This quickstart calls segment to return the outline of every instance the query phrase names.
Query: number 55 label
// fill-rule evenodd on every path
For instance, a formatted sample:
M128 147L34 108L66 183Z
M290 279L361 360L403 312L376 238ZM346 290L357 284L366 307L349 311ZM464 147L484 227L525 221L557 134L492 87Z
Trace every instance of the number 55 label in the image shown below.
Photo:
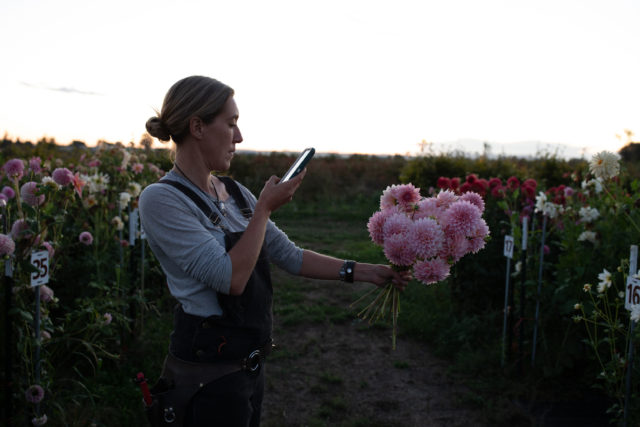
M625 308L630 311L634 305L640 304L640 279L629 275L627 282L626 290L625 295Z
M44 284L48 283L49 279L49 256L48 251L44 250L43 251L31 252L31 263L38 271L31 273L31 287L35 287Z

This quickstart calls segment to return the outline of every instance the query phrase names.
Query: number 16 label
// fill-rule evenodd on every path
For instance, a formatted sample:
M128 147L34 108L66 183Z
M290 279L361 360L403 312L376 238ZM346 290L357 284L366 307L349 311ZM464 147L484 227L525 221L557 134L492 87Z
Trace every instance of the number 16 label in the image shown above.
M625 295L625 308L630 311L634 305L640 304L640 279L630 276L629 275L627 282L626 290Z
M44 284L48 283L49 279L49 256L48 251L44 250L44 251L31 252L31 264L39 271L32 272L31 277L31 286L34 287Z

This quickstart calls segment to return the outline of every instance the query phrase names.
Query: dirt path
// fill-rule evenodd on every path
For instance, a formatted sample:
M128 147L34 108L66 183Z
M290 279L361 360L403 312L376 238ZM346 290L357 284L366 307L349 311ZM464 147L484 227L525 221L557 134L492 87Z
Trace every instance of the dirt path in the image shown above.
M357 320L352 313L341 321L328 320L293 324L277 313L274 324L274 334L278 347L267 367L266 395L263 410L263 424L267 426L319 426L323 425L366 426L484 426L481 415L464 397L468 395L465 387L454 382L447 374L447 364L432 355L427 345L399 336L397 350L391 351L391 328L373 328ZM345 289L341 283L302 281L297 304L304 308L335 305L346 309L352 301L354 295ZM274 277L277 284L278 273Z

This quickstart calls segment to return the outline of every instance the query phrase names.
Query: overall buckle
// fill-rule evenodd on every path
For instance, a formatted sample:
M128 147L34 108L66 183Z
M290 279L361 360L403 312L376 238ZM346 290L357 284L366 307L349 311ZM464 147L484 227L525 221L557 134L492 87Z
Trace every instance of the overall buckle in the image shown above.
M256 372L260 367L262 357L262 353L260 349L257 349L250 353L248 357L243 360L243 369L249 372Z

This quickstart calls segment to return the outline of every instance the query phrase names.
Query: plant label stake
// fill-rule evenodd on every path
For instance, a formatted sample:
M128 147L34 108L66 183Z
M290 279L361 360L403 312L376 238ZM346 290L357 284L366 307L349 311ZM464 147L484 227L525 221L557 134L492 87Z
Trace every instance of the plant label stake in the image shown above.
M137 208L132 211L130 211L129 216L129 243L131 246L135 245L137 235L139 220L139 212Z
M503 254L507 258L506 265L505 293L503 321L502 353L501 367L504 367L506 358L506 350L507 318L508 309L509 287L511 260L513 258L514 242L513 236L509 235L505 235L504 240Z
M44 250L45 251L32 251L31 256L31 264L38 270L31 274L31 287L35 287L35 306L34 327L36 340L35 353L35 380L36 384L40 383L41 360L40 352L41 348L40 317L40 286L49 282L49 256L48 251ZM40 417L40 402L36 406L36 413L37 417Z
M524 329L525 307L525 301L526 293L525 289L527 265L526 267L527 255L528 225L529 216L524 216L522 219L522 248L521 259L522 267L521 274L522 272L520 291L520 317L518 321L519 322L518 357L518 365L519 371L522 371L523 343L524 345Z
M2 419L4 425L11 425L13 415L12 394L12 378L13 374L12 359L12 320L11 313L12 309L13 287L13 272L12 257L7 257L4 262L4 275L5 303L4 313L5 327L5 338L4 342L5 348L5 391L5 398ZM3 199L0 199L0 203L2 207L2 222L3 234L7 234L8 227L6 203Z
M630 248L630 259L629 272L626 289L625 300L625 308L630 311L632 310L633 306L640 303L640 279L636 277L637 270L638 245L632 245ZM624 411L624 426L627 427L627 420L629 401L631 390L631 377L633 365L633 338L636 321L631 320L629 335L629 345L627 365L625 398Z
M546 232L547 215L543 215L542 232L540 249L539 266L538 279L537 296L535 312L534 331L533 336L532 353L531 366L534 367L536 354L539 314L541 291L543 268L544 252Z

